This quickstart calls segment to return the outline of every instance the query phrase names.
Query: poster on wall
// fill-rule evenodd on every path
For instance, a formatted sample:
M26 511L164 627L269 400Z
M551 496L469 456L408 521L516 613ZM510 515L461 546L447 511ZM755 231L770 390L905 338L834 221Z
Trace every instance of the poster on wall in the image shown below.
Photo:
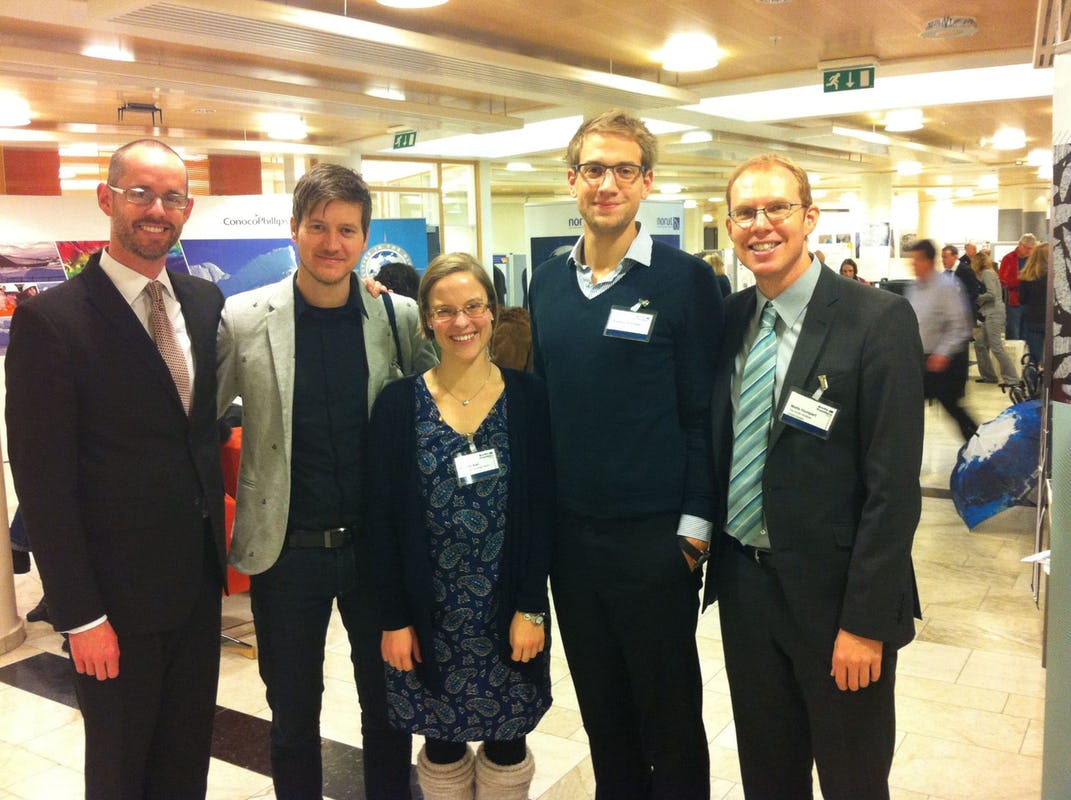
M372 220L369 233L368 244L359 266L359 274L363 277L375 277L380 267L387 263L398 262L413 266L421 276L426 268L429 260L427 226L426 219L394 219Z

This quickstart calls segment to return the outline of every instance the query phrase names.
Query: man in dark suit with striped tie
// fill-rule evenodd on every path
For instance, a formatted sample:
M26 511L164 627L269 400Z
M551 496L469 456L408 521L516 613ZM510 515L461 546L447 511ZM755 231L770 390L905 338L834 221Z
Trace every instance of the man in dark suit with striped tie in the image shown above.
M825 800L886 799L895 733L893 688L897 649L913 638L917 601L910 552L921 504L918 480L922 447L922 352L915 317L905 299L838 276L808 255L807 240L818 220L806 173L783 155L765 155L744 162L729 181L727 227L739 259L752 271L758 285L728 297L712 407L715 462L722 502L717 553L708 568L705 604L717 600L745 794L751 800L811 797L812 766L816 764Z

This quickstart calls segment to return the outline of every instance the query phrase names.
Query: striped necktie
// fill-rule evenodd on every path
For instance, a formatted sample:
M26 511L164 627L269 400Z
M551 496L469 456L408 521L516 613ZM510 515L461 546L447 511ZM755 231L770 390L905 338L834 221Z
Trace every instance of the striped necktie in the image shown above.
M762 498L762 481L773 409L777 347L777 339L774 327L778 313L768 300L762 312L760 330L747 356L741 380L738 409L734 417L733 457L729 485L727 530L735 537L746 544L763 530Z
M189 370L181 347L178 342L175 330L167 314L163 301L163 285L158 281L150 281L145 287L150 299L150 315L149 319L152 336L162 357L172 376L185 411L189 413L191 392Z

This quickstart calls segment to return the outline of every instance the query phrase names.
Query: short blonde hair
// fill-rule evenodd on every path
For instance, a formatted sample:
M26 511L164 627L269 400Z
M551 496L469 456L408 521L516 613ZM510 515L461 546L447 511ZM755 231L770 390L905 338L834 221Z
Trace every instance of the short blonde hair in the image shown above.
M791 173L797 180L801 203L808 208L814 204L808 174L789 157L775 153L767 153L752 157L738 166L730 178L726 190L726 199L728 210L732 212L731 195L732 188L737 179L745 172L756 169L768 169L774 166L782 167Z

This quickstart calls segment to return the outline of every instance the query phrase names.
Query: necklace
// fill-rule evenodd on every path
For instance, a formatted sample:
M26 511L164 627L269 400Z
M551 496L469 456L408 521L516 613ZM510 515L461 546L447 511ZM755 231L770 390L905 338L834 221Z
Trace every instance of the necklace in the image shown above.
M494 367L493 362L489 362L488 373L480 387L467 399L463 400L455 395L444 383L440 382L446 392L463 406L467 407L475 397L479 395L489 382Z

